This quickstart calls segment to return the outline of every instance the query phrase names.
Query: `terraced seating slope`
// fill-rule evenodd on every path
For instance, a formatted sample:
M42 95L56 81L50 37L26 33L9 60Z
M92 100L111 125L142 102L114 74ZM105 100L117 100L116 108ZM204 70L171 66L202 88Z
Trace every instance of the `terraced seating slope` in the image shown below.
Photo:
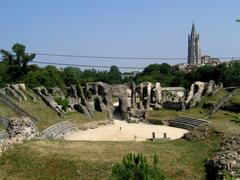
M58 123L51 126L43 131L42 134L43 137L46 138L56 139L67 133L72 131L76 131L78 128L72 123L67 121L63 121L63 122Z
M37 118L33 116L21 108L16 104L9 98L5 95L0 93L0 101L5 104L12 109L18 114L20 114L20 115L29 117L35 122L37 122Z
M9 136L7 132L5 131L0 131L0 142L3 140L8 138Z
M192 129L206 124L210 122L207 121L202 119L193 118L193 117L182 116L178 116L174 119L176 120L171 120L169 121L169 125L175 127L182 128L190 130Z
M8 126L9 122L10 121L6 118L0 116L0 124L1 124L6 127Z

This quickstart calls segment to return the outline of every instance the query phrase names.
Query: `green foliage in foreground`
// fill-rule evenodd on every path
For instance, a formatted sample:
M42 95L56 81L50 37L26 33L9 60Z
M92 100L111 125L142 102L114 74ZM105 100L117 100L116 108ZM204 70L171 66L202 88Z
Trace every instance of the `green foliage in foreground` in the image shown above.
M137 155L130 153L126 155L122 159L121 163L116 163L112 168L112 173L110 179L113 180L123 180L121 179L128 180L148 180L152 179L157 180L161 180L165 179L161 172L157 166L158 162L158 158L155 154L152 167L147 161L146 157L141 154L137 154Z

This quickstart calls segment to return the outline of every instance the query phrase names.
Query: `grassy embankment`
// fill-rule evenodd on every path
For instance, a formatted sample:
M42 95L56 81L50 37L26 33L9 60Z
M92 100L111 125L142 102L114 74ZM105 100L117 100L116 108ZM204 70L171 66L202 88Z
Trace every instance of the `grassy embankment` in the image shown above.
M14 117L18 117L18 116L14 111L9 108L4 104L0 102L0 116L3 117L9 118ZM6 130L6 127L1 124L0 125L0 130Z
M154 111L150 111L147 113L147 117L148 119L152 119L158 121L175 119L176 116L180 115L185 116L189 116L199 118L203 118L207 116L208 114L208 109L204 109L201 107L205 104L209 104L210 103L214 104L220 99L228 93L226 90L222 89L216 93L216 94L208 96L205 96L202 100L197 106L187 110L183 111L179 111L163 109L158 110Z
M159 164L168 180L169 179L179 180L184 179L204 179L205 175L204 166L206 159L219 150L219 139L214 137L208 139L190 142L185 140L180 140L164 142L101 142L48 141L28 141L23 144L18 145L14 148L4 153L0 159L0 177L5 177L11 179L92 179L107 179L111 171L111 168L113 164L120 161L125 154L130 152L137 153L142 153L147 156L149 160L156 153L159 157Z
M211 117L210 118L211 121L214 126L221 131L225 133L232 134L240 134L240 125L236 123L233 120L235 119L231 116L236 115L240 116L240 112L232 112L224 110L219 110L218 112ZM240 92L239 92L229 100L225 105L229 105L240 106Z
M101 120L106 120L107 118L107 113L103 112L104 113L96 112L94 118L89 118L83 114L78 112L69 112L64 114L64 118L60 118L57 113L50 108L41 100L37 100L36 102L26 101L20 102L16 102L19 106L32 115L38 118L39 122L38 120L37 127L41 130L42 130L56 123L58 123L62 121L69 121L74 123L77 125L81 125L84 123L96 121Z
M213 95L204 97L200 104L193 108L182 112L180 111L169 110L163 109L156 111L149 111L148 113L148 117L149 119L153 119L156 121L161 121L165 120L174 119L177 115L181 115L194 117L199 118L203 118L207 115L208 111L208 109L204 109L201 107L205 104L210 104L210 103L214 104L220 99L228 93L226 90L222 89ZM239 113L235 113L227 111L220 110L208 119L211 123L214 126L220 131L229 134L240 134L240 126L231 120L234 118L231 116L236 114L240 116L240 111ZM228 104L240 104L240 93L238 93L238 94L234 96L229 100Z
M60 116L53 110L49 107L40 99L38 99L34 102L30 100L26 101L18 102L15 98L11 98L14 103L15 103L24 110L26 111L38 119L37 128L38 126L39 130L43 130L48 127L56 123L58 123L66 120L74 123L77 125L81 125L84 123L102 120L106 120L108 117L106 112L95 112L94 117L93 119L89 118L83 114L82 113L74 112L69 112L64 114L64 118L60 118ZM0 116L9 118L16 117L20 117L15 112L5 105L0 103ZM27 92L31 94L34 96L34 94L30 91Z

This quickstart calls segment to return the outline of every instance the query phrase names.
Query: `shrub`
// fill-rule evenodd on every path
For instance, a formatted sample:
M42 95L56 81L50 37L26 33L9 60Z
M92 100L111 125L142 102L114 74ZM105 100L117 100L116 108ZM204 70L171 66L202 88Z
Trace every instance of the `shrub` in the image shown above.
M160 170L157 166L158 162L158 158L155 154L153 161L153 166L149 165L146 158L141 154L137 154L137 155L130 153L126 155L125 155L120 163L115 164L112 168L112 173L110 177L110 180L123 180L121 179L128 180L161 180L165 179L165 178Z
M59 97L60 98L56 98L54 99L57 104L62 106L62 108L65 112L66 110L69 105L69 101L67 99L63 99Z

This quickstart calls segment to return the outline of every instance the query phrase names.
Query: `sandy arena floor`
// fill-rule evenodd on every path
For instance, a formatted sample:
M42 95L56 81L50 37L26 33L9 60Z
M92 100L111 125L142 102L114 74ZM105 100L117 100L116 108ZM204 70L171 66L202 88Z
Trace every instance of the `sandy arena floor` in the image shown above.
M152 125L141 123L136 124L124 122L125 121L114 120L114 125L102 126L96 129L90 129L83 131L79 131L69 134L65 135L64 139L69 140L79 140L100 141L134 141L132 140L140 141L144 141L148 138L152 138L152 132L156 132L155 133L156 138L161 138L163 137L163 133L167 133L167 137L171 138L171 140L177 139L182 137L184 133L188 132L187 130L183 129L177 128L161 125Z

